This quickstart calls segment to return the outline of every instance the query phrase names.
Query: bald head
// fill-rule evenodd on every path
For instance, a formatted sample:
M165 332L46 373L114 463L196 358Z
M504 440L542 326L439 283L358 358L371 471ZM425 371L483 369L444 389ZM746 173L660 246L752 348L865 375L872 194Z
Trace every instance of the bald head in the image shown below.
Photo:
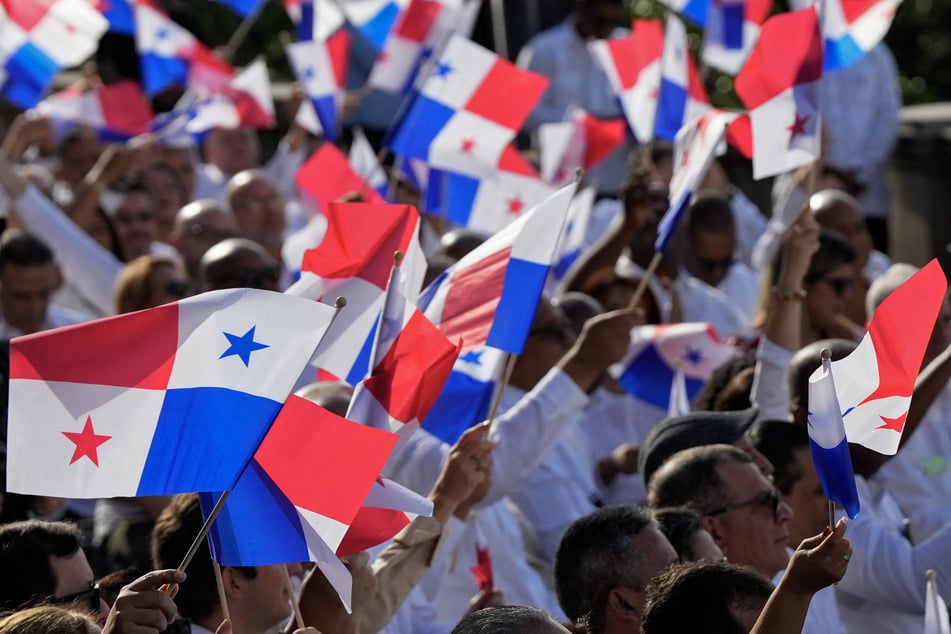
M258 169L247 169L233 176L226 186L226 199L241 235L260 244L276 259L280 259L280 252L286 227L285 210L285 202L275 182L268 174Z
M347 412L353 391L352 387L345 382L323 381L309 384L296 391L295 395L308 400L333 413L343 417Z
M198 280L198 268L201 258L209 248L220 241L237 236L237 229L233 217L221 203L212 199L201 199L187 204L178 211L174 220L170 241L174 244L181 254L189 274L193 280Z
M198 278L202 291L232 288L256 288L266 290L279 291L279 281L280 269L278 264L263 247L249 240L240 238L229 238L214 245L202 256L198 268Z

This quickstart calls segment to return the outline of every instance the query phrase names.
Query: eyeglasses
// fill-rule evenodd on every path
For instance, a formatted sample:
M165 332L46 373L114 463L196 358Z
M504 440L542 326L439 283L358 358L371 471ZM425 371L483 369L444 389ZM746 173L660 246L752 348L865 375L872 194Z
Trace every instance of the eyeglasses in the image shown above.
M101 602L100 587L98 583L93 582L87 590L77 593L61 597L54 597L49 602L55 605L78 604L85 602L87 607L94 613L98 613L100 610Z
M707 516L717 516L735 510L748 507L765 506L771 509L774 517L779 517L782 511L783 502L779 493L775 490L770 490L761 494L750 500L728 506L709 512L703 514Z
M566 345L574 341L574 332L572 324L568 319L557 320L530 330L529 335L558 342Z
M116 213L113 217L114 222L123 225L128 225L136 222L140 222L144 223L153 221L154 217L154 213L151 211L143 211L136 213Z
M832 277L824 277L819 280L828 284L838 296L842 296L853 287L855 280L849 277L836 278Z

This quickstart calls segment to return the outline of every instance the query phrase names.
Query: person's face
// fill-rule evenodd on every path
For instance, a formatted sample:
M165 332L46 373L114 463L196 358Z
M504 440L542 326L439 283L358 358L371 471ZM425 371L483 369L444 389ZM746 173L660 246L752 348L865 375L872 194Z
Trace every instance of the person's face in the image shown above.
M224 260L208 268L207 279L208 290L214 290L232 288L255 288L264 290L279 291L280 268L274 261L254 251L242 249Z
M539 304L522 353L519 357L513 370L512 385L528 391L564 356L575 342L576 338L570 321L564 314L562 310L551 305L551 303L543 299Z
M659 573L678 561L677 553L661 531L655 525L650 525L639 532L634 539L635 548L643 555L643 561L639 575L645 586ZM638 603L633 606L639 613L643 614L646 592L636 592L636 596L630 596Z
M803 476L790 486L789 493L783 496L783 500L792 508L793 514L788 523L789 533L789 546L795 548L806 538L815 536L823 531L828 522L828 504L812 460L810 449L804 447L795 451L797 471Z
M723 554L719 547L707 531L701 528L692 537L690 546L697 561L719 562L723 560Z
M250 129L237 128L239 129L214 129L207 136L204 148L206 161L215 166L223 173L229 177L241 171L257 167L259 163L259 144L255 132Z
M821 333L830 328L834 327L838 318L844 314L851 297L856 278L856 268L851 264L843 264L815 281L805 284L807 293L806 302L806 310L811 328ZM810 343L804 340L803 344Z
M236 237L238 233L233 216L220 209L206 210L181 225L181 233L177 238L178 247L189 271L193 276L196 274L199 262L206 251L219 242L226 239Z
M92 133L80 135L80 137L63 148L60 158L60 163L57 170L57 178L74 187L80 182L93 167L101 154L103 148Z
M189 280L171 265L161 265L154 268L150 276L149 282L150 292L147 306L142 308L151 308L182 299L194 294L194 288Z
M753 463L729 461L717 465L718 475L725 484L724 507L731 510L704 516L706 526L724 554L731 562L749 566L770 578L784 568L788 562L787 547L789 536L787 524L792 514L791 508L780 500L778 508L770 494L778 495L770 482Z
M170 227L178 210L186 204L185 194L181 183L174 174L163 168L153 167L144 172L144 181L151 193L157 220L162 227Z
M8 262L0 275L0 305L4 319L13 326L28 334L40 331L45 320L52 294L59 286L61 281L57 267L53 264L21 267Z
M50 563L56 582L53 597L55 602L65 608L75 609L92 614L97 617L100 623L104 623L109 611L107 604L100 598L98 591L93 590L93 585L95 580L93 572L82 549L78 549L76 553L63 557L50 556ZM61 599L75 596L75 600L59 603Z
M638 228L636 236L629 246L631 257L636 263L646 268L648 262L653 255L659 221L667 211L669 204L668 197L669 193L668 187L656 172L644 177L643 185L630 187L624 194L625 213L630 217L632 225Z
M873 248L871 237L859 210L847 204L839 204L816 216L816 219L822 227L835 231L847 239L857 254L857 265L859 269L863 269Z
M254 578L244 580L246 587L241 598L245 605L245 613L251 615L256 623L263 630L273 627L286 619L291 613L290 595L284 583L280 565L256 566L257 574ZM287 564L289 574L300 576L302 572L301 564Z
M155 238L156 227L155 210L150 196L144 192L134 191L126 194L112 218L122 253L126 261L130 261L135 258L149 253L152 242Z
M195 175L194 156L192 150L188 148L166 148L162 150L162 160L173 168L178 174L183 185L186 199L190 200L195 188Z
M270 249L281 244L286 224L284 210L284 200L280 193L269 180L261 178L252 180L235 192L232 198L232 209L238 230L242 235Z
M691 232L691 248L687 250L685 264L689 272L694 276L713 287L717 287L726 275L734 261L735 237L732 232L713 232L701 230Z

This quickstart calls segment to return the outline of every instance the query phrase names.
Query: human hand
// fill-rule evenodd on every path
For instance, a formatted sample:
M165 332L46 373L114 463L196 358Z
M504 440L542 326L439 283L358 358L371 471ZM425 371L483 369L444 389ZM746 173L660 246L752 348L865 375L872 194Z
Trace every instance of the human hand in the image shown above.
M784 246L780 274L777 280L777 287L784 291L794 291L800 288L810 264L812 256L820 249L819 236L820 228L813 215L808 203L803 208L799 216L786 232L783 240Z
M490 456L495 444L485 438L488 432L488 424L481 423L465 431L451 450L447 461L429 497L433 500L434 506L433 516L445 523L460 506L468 507L477 502L485 495L486 489L479 486L488 480L488 471L490 464ZM481 492L478 498L473 497L476 490Z
M828 528L821 534L804 540L793 554L787 567L783 580L789 585L791 590L804 595L811 595L821 589L837 582L844 576L851 558L852 548L845 536L848 520L844 517L836 523L834 530Z
M602 481L606 484L610 484L619 473L632 474L637 473L638 468L639 446L632 443L625 443L615 448L607 457L599 462L599 471Z
M499 607L505 605L504 595L496 588L491 590L481 590L469 601L467 609L465 613L466 616L483 609L490 607Z
M3 140L1 151L12 161L19 161L28 148L35 145L40 149L41 153L47 155L52 154L55 147L53 125L48 118L29 111L20 114L15 118Z
M150 634L164 631L175 618L177 609L172 599L179 583L183 582L186 577L185 573L177 570L151 571L122 588L108 616L103 630L103 634ZM171 586L171 592L164 592L159 588Z
M576 342L559 363L559 367L575 381L582 390L587 391L594 387L601 376L609 366L621 359L628 349L631 331L634 326L644 324L644 312L638 308L626 308L594 316L586 322Z

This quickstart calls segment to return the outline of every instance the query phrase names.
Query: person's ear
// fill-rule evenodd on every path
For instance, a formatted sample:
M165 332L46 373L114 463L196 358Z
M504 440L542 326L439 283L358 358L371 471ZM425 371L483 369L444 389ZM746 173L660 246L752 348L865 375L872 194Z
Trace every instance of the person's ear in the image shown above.
M608 594L606 611L610 614L614 615L614 619L639 623L643 612L643 594L630 587L619 586L611 589Z
M724 527L722 525L720 518L713 516L701 516L701 525L710 535L723 554L727 556L728 544L725 535Z

